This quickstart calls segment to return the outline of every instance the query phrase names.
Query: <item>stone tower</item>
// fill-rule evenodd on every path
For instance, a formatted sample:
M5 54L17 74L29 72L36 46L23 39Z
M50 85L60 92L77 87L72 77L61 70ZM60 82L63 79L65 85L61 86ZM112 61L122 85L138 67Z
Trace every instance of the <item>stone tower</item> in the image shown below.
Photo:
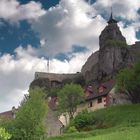
M107 23L109 23L108 24L105 28L101 33L100 37L99 38L99 44L100 46L99 51L99 55L98 72L98 79L101 80L105 78L113 78L111 77L121 69L130 65L131 65L131 60L132 62L130 55L129 56L129 51L127 47L126 40L123 36L117 24L117 22L113 17L112 13L111 11L111 15Z

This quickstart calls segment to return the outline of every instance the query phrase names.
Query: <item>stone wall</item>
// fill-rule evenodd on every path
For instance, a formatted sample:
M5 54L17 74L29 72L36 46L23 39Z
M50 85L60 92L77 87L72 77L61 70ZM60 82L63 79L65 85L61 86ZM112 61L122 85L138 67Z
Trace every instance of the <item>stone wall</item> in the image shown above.
M66 74L50 73L40 72L36 72L35 75L35 79L44 78L46 78L50 80L51 81L60 81L61 82L66 79L72 79L82 74L78 73Z
M46 124L48 137L52 136L56 136L61 134L62 123L60 122L58 117L57 112L49 108L48 107L48 111L46 119Z

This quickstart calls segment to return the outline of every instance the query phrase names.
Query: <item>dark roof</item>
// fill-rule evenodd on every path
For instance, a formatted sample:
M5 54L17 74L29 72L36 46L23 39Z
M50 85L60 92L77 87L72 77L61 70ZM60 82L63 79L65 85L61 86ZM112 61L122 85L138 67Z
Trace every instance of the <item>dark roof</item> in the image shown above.
M113 16L112 11L109 19L107 23L110 24L119 22L117 20L113 19Z
M111 91L115 84L115 81L114 80L110 80L101 84L97 85L94 86L93 92L90 96L86 98L86 101L92 100L97 98L105 96ZM99 86L102 86L107 87L103 89L105 90L101 93L99 93L99 89L98 91Z
M14 114L13 113L12 111L8 111L0 113L0 117L5 118L12 119Z

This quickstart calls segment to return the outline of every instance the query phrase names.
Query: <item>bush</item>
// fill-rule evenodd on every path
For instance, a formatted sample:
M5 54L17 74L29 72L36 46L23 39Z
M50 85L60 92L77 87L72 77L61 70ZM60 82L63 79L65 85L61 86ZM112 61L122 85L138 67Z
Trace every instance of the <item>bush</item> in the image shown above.
M11 138L11 135L7 132L6 132L5 128L0 128L0 140L7 140Z
M127 48L129 46L125 43L127 42L116 40L110 40L112 39L106 41L106 45L107 45L111 47L115 46L116 47Z
M73 123L76 128L76 129L81 130L79 129L89 126L87 125L91 125L95 124L95 120L94 116L92 112L87 112L89 111L85 110L83 111L76 116L73 121Z
M76 126L70 126L66 132L67 133L71 133L78 132L78 130L74 127Z
M116 91L126 94L127 94L132 102L133 103L140 103L140 61L136 63L133 68L129 68L128 70L128 68L121 71L120 72L117 76L116 80L117 82L117 87Z

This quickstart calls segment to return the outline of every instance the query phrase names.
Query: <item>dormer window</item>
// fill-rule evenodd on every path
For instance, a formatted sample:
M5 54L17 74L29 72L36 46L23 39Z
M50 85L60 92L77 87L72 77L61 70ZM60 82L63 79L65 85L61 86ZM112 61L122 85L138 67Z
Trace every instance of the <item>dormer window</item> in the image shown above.
M92 86L87 86L86 90L85 91L85 96L88 97L92 95L93 93L93 91Z
M99 93L101 93L105 90L104 89L101 85L101 87L99 87Z
M99 94L100 93L103 93L106 88L104 85L101 85L98 89Z

